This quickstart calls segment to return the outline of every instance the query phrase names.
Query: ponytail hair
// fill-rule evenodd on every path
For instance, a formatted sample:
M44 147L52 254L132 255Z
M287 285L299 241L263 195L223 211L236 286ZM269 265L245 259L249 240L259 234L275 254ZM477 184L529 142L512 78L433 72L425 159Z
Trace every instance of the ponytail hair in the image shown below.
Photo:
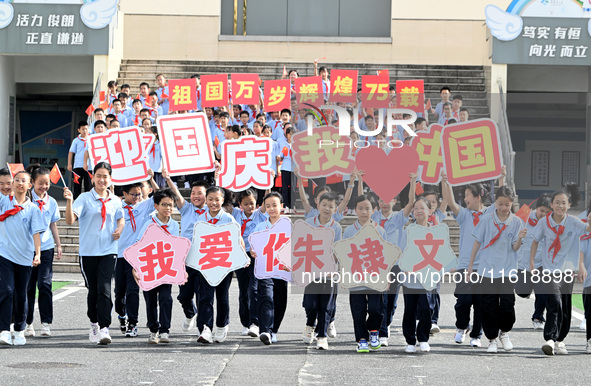
M510 188L506 186L501 186L496 190L495 195L495 200L500 199L498 198L504 197L508 198L512 201L516 200L515 199L515 196L514 191Z
M568 199L571 206L577 206L580 201L581 201L582 197L579 190L578 185L572 182L567 182L564 188L560 190L553 193L552 195L551 202L553 202L556 197L561 194L566 195Z
M32 183L33 182L40 176L43 175L50 175L50 170L44 167L40 166L40 164L36 163L35 164L31 164L26 168L26 172L30 175Z
M550 206L552 201L551 199L551 195L548 193L543 193L537 200L536 205L536 209L540 207L544 207L551 208L551 206Z

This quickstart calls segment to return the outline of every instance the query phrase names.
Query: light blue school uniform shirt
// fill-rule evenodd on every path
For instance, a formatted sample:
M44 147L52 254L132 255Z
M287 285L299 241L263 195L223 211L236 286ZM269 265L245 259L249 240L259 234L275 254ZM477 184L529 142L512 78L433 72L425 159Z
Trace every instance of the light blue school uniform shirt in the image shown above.
M32 188L31 193L33 203L40 208L44 227L44 231L41 235L41 251L50 250L55 249L55 243L52 232L49 228L50 224L60 220L59 208L55 199L47 194L46 195L45 199L41 200ZM38 201L44 201L43 205Z
M330 228L334 230L335 234L334 238L334 242L340 241L342 238L342 233L343 233L341 225L334 219L334 217L329 220L327 224L321 224L318 216L306 219L305 222L315 227L320 228Z
M489 278L497 278L513 276L517 273L517 252L513 250L513 244L518 241L518 234L520 230L524 228L524 224L518 217L511 213L505 221L501 222L495 210L488 213L481 218L479 223L472 232L472 237L482 244L480 250L477 252L479 256L479 274L484 277ZM502 228L504 224L506 227L501 233L499 238L491 245L487 247L490 241L500 232L494 224Z
M244 229L242 236L245 246L246 253L250 251L250 244L248 238L254 231L259 223L265 222L268 218L268 214L260 212L260 208L255 210L248 218L245 214L241 209L237 208L233 208L232 216L236 221L241 228L241 230L246 220L246 225Z
M22 204L23 210L7 218L2 222L0 222L0 256L16 264L24 266L31 266L34 256L35 250L33 238L33 234L42 233L45 229L41 212L38 207L28 199ZM8 210L13 209L15 205L19 205L14 197L0 194L0 214L4 213Z
M378 210L372 215L372 219L378 224L384 228L386 241L390 242L398 246L402 249L401 244L403 242L402 237L404 237L404 225L409 222L409 217L405 216L404 215L403 211L393 212L386 218L385 218L380 210Z
M588 211L586 210L582 212L578 215L578 218L582 220L583 222L587 222L588 216Z
M589 274L591 271L591 239L584 240L580 240L580 250L584 255L584 259L583 263L588 274L586 278L583 283L583 288L590 287L591 285L591 274Z
M77 136L72 142L70 147L69 152L74 153L73 168L82 168L84 164L84 154L87 149L85 141L88 141L88 137L83 141L80 136Z
M557 270L562 271L570 270L574 271L578 270L579 250L580 250L579 241L580 236L585 235L587 225L577 218L573 216L567 215L561 223L557 224L553 219L551 213L548 216L540 220L534 230L533 234L534 240L540 243L539 248L542 246L542 241L545 242L542 258L542 265L543 269L553 271ZM549 250L557 236L551 228L557 231L559 226L564 226L564 231L560 236L561 247L555 257L553 257L555 249ZM551 224L548 228L548 222Z
M160 221L154 212L145 223L140 230L136 235L136 239L134 243L140 240L145 233L149 225L154 223L160 226L167 226L166 230L170 235L175 236L179 236L180 232L179 228L179 224L171 217L167 223L164 223Z
M157 108L155 109L151 107L147 108L149 109L150 117L153 123L154 123L157 116L162 116L164 115L163 110L161 106L157 106Z
M155 211L153 197L146 200L141 202L140 202L133 206L122 201L122 205L125 222L125 226L118 242L118 256L119 258L123 257L125 250L133 244L134 244L137 238L137 231L141 229L150 219L150 214ZM129 206L135 222L135 232L131 224L131 218L127 206Z
M532 210L528 219L534 223L534 225L530 224L530 221L526 222L524 225L527 230L527 235L522 240L522 244L520 248L517 252L518 258L518 269L523 270L530 271L530 262L531 246L534 239L534 229L538 222L535 214L535 210ZM534 267L539 268L542 264L542 257L545 243L541 242L538 247L534 261ZM538 221L545 221L545 218L542 219Z
M226 210L221 209L216 216L211 216L209 210L206 210L203 214L198 217L197 222L201 221L202 222L207 222L216 225L222 225L234 222L237 223L233 216L225 211Z
M317 208L312 207L309 212L305 213L304 219L306 220L317 217L319 214L319 212ZM337 210L332 216L335 221L339 222L343 220L344 216L345 215Z
M278 143L280 151L280 156L282 160L281 169L283 171L293 171L292 162L291 144L286 141L288 140L283 140Z
M270 125L272 132L271 138L276 141L281 142L281 140L286 140L285 134L284 132L283 125L282 121L279 120L274 122L273 126Z
M162 95L163 93L170 96L169 92L169 88L167 84L165 87L160 87L156 90L159 100L162 99ZM167 99L160 105L162 109L162 113L163 115L167 115L169 110L169 100ZM160 111L159 114L160 116Z
M118 113L120 114L116 114L116 118L119 122L120 123L120 127L124 128L127 127L132 126L128 117L128 116L123 113Z
M474 222L475 214L482 213L479 218L481 220L484 215L491 209L494 210L494 207L484 207L480 213L463 207L461 207L457 216L453 215L457 222L460 228L459 250L458 259L459 259L458 270L468 269L472 248L474 244L474 239L471 235L475 227ZM477 272L479 264L479 256L477 255L473 264L473 270Z
M153 145L148 152L148 158L150 169L156 172L162 172L162 160L161 145L159 141L160 140L156 140Z
M118 242L114 240L112 234L117 229L117 221L122 218L124 215L120 199L109 191L107 198L109 201L105 203L106 211L106 216L104 224L101 229L102 220L101 215L102 204L99 196L94 188L89 192L83 193L76 199L72 205L73 213L78 217L79 225L79 256L95 256L118 255Z
M206 204L203 204L202 208L198 208L189 201L185 201L184 205L179 209L181 216L181 236L186 238L192 241L193 235L193 230L195 223L201 215L201 214L205 213L208 209Z

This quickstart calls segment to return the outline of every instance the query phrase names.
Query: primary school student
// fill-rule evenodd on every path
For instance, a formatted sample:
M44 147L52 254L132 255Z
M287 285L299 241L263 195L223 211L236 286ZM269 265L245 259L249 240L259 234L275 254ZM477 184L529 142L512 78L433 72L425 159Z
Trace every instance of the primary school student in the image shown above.
M31 186L31 177L27 172L22 171L15 174L12 185L14 195L8 196L0 194L0 344L9 345L26 345L26 340L24 332L26 326L27 306L27 285L33 266L39 266L41 259L41 233L45 231L45 228L40 209L32 203L27 193ZM11 334L10 329L11 319L14 312L14 340Z
M515 322L515 304L514 285L512 279L517 271L517 253L527 232L522 221L511 212L514 196L512 189L504 186L498 188L495 194L495 210L486 214L475 228L472 235L476 240L473 246L468 271L468 277L472 278L473 266L477 253L479 257L479 274L482 278L479 284L481 296L482 325L485 335L489 340L488 353L496 353L498 348L497 338L499 338L501 345L506 352L514 349L508 334Z
M40 336L45 337L51 336L50 326L53 320L53 297L52 291L53 261L55 249L57 249L57 259L61 259L62 251L57 224L60 218L59 209L56 200L47 193L50 187L50 170L35 164L29 166L28 170L30 174L33 187L31 191L31 201L38 206L41 212L45 230L41 235L41 263L32 269L31 276L29 280L27 294L28 303L27 318L27 327L25 331L25 336L36 336L33 326L36 290L38 289L38 305L41 322Z
M91 191L81 194L74 203L72 192L68 189L64 188L64 197L67 201L66 208L66 221L69 226L79 219L79 257L81 270L88 290L87 303L87 315L90 320L89 340L100 345L107 345L111 343L111 337L109 333L109 327L111 323L111 312L113 305L111 295L111 281L114 273L118 249L117 245L125 224L121 200L110 191L112 168L107 162L98 162L93 171L93 181L94 187Z

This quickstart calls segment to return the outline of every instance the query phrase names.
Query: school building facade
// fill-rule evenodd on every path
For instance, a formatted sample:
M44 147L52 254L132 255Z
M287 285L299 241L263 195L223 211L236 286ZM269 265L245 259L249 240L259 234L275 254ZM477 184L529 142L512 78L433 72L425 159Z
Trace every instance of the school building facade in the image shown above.
M177 0L166 3L154 0L16 0L0 3L0 38L0 136L7 139L0 144L0 161L35 162L50 165L56 160L64 168L69 144L75 134L75 123L87 117L84 112L99 90L106 90L106 83L113 79L132 84L132 92L137 92L141 80L153 83L156 74L162 72L170 79L186 77L193 73L240 72L259 72L263 79L280 78L283 66L297 69L301 76L312 75L312 60L327 57L320 63L330 68L357 68L362 75L385 67L390 70L392 84L398 79L425 79L427 95L437 102L439 88L448 84L454 93L461 93L472 117L490 116L510 132L510 145L504 146L505 158L513 169L514 183L520 198L533 200L542 192L556 190L566 181L576 181L583 192L591 178L591 62L588 0L456 0L452 2L392 0L249 0Z

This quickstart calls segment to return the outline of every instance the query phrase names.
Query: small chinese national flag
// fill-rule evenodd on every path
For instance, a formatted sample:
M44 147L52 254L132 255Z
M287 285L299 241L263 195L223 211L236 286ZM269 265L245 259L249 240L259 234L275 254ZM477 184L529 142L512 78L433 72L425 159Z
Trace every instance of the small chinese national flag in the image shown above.
M50 175L50 179L53 184L57 184L60 180L62 178L61 173L56 163L52 169L51 168Z
M95 107L91 104L90 104L85 111L86 115L91 115L95 109Z
M531 212L531 208L528 205L524 204L523 204L521 208L514 214L521 219L526 223L528 222L528 219Z
M102 102L106 100L106 92L104 91L100 91L100 102Z
M415 186L415 193L417 196L423 194L424 192L424 190L420 182L417 182Z
M15 164L11 164L7 163L7 165L10 171L12 177L14 177L16 174L17 173L21 171L25 171L24 165L21 163Z
M92 180L93 176L93 175L91 171L87 171L87 172Z
M430 97L427 101L425 108L425 110L429 110L433 107L432 106L431 102Z
M76 184L80 184L80 177L77 173L73 172L71 173L73 173L74 183Z
M220 141L218 137L216 135L214 142L214 143L217 148L220 144Z

